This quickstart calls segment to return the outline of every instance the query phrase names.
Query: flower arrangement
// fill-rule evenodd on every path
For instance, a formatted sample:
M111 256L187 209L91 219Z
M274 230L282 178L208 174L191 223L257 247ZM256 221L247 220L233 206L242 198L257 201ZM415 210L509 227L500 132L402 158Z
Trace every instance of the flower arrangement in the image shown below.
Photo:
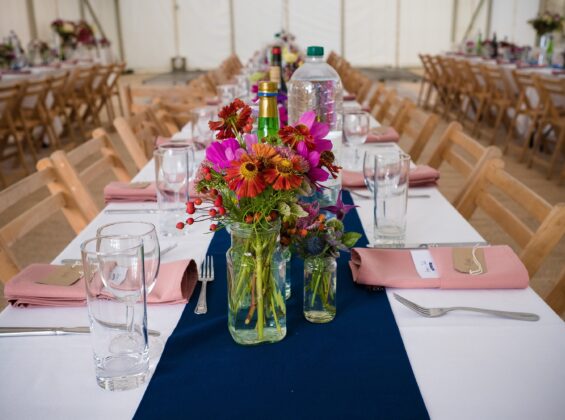
M4 43L0 43L0 68L9 68L12 62L13 59L14 61L15 56L13 48L10 44Z
M92 27L85 21L81 19L76 25L76 38L78 43L86 46L91 47L96 46L96 41Z
M538 36L541 36L545 34L563 30L563 24L564 18L560 15L556 13L554 14L546 11L542 14L540 14L535 18L528 21L528 22L535 30Z
M210 221L210 231L229 226L232 236L232 246L228 252L228 323L230 332L237 343L252 344L265 341L279 341L286 333L286 306L284 300L284 278L279 265L281 261L279 239L281 224L289 225L308 215L298 197L308 196L321 187L320 183L337 174L341 168L335 165L331 141L324 138L329 132L329 126L316 122L314 111L304 113L295 126L283 126L277 135L259 140L256 135L250 134L253 124L250 107L237 98L218 113L219 120L209 122L209 126L216 134L216 140L206 148L206 157L196 174L195 189L205 196L187 202L187 222L179 222L176 227L181 229L196 222Z
M282 240L291 244L293 251L305 259L304 288L304 314L307 320L317 323L328 322L334 318L336 313L335 299L336 287L336 265L335 260L339 255L339 251L348 251L362 235L356 232L345 232L343 220L348 212L356 206L343 204L340 191L335 205L319 209L317 203L299 203L305 212L305 216L290 221L283 224ZM337 217L328 219L319 210L324 210L335 215Z
M74 47L76 43L76 24L71 21L65 21L58 19L51 23L51 27L60 37L64 46L70 46Z

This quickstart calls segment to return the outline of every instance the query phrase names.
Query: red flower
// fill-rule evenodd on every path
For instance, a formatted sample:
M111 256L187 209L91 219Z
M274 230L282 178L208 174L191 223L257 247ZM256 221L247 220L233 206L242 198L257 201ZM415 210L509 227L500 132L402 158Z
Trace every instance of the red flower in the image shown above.
M273 189L278 190L288 190L298 188L302 182L302 175L308 167L303 158L299 155L295 155L291 157L276 156L273 160L274 167L265 170L264 175L266 182L272 185Z
M225 179L230 189L235 192L240 197L254 197L261 193L265 188L266 186L262 176L259 170L259 162L255 159L247 154L243 154L240 160L232 162L231 166L226 171Z
M216 138L220 140L223 139L232 138L236 137L236 134L246 132L246 133L250 132L252 128L253 120L251 117L251 108L238 98L230 104L222 108L218 115L221 119L218 121L209 121L209 128L214 131L218 131Z

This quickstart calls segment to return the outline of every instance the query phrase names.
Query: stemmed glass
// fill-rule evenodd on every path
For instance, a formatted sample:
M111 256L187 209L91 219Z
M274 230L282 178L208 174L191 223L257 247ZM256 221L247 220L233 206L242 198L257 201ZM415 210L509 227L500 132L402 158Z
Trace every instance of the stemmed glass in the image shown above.
M81 243L81 249L92 340L94 353L97 380L100 386L106 389L131 389L145 382L148 370L148 357L146 299L143 241L140 237L120 235L98 236Z
M208 122L214 119L215 115L215 109L212 107L202 107L192 110L192 118L193 122L192 127L192 138L194 143L202 146L206 146L212 141L213 137L213 133L208 126Z
M357 146L358 146L364 143L369 133L369 114L363 111L357 110L352 110L344 114L343 123L344 140L347 147L351 149L355 148L354 154L353 169L356 167L359 160L359 156Z
M130 237L140 239L143 243L146 293L149 295L155 286L160 266L160 247L157 232L155 227L152 223L132 221L123 221L107 224L102 226L97 229L97 237L109 236L110 235L124 237ZM150 357L157 356L162 352L163 344L160 338L151 336L149 340L149 345Z

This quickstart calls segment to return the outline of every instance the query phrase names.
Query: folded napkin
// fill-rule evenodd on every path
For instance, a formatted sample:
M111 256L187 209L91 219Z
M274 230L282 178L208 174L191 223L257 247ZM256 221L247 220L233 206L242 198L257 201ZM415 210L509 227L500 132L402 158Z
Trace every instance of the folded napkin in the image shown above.
M452 247L429 248L440 278L421 278L416 271L411 255L410 250L396 249L386 249L356 248L352 249L350 265L354 281L359 284L400 288L429 288L452 289L493 289L526 288L529 282L528 272L523 264L511 248L505 245L482 247L484 254L487 272L479 275L466 274L455 270L452 263Z
M211 106L215 106L220 105L220 99L216 97L212 97L210 98L206 98L205 101L206 105Z
M347 94L343 95L343 100L346 101L355 101L356 99L356 95L354 94Z
M398 132L392 127L384 126L372 128L366 139L365 143L372 143L393 142L398 142L400 137Z
M440 172L436 169L430 167L426 165L422 165L412 169L409 173L409 187L431 186L434 185L440 176ZM342 186L346 188L357 188L364 187L365 185L363 173L355 171L342 170Z
M153 182L143 188L138 188L144 183L129 183L117 181L113 181L104 187L104 199L106 203L115 202L121 202L125 203L130 202L157 202L157 193L155 183Z
M551 72L552 75L565 75L565 69L553 69Z
M17 307L27 307L48 306L57 307L82 306L86 304L85 287L83 278L69 286L48 285L37 283L56 269L57 265L43 264L32 264L13 277L5 286L4 295L10 304ZM169 304L188 303L198 279L197 265L193 260L181 260L161 265L155 286L147 298L149 304Z
M4 70L0 71L1 74L10 75L28 75L32 74L31 70L27 69L23 70L12 70L6 69L8 70Z

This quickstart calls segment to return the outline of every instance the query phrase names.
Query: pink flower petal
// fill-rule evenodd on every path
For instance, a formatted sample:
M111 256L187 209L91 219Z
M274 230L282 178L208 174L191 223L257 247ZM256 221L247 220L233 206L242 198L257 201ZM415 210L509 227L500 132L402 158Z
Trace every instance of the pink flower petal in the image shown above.
M323 139L329 132L329 128L328 124L314 122L310 130L311 135L316 139Z
M308 111L304 113L303 113L299 119L297 124L302 124L306 126L310 129L315 121L316 115L314 111Z

